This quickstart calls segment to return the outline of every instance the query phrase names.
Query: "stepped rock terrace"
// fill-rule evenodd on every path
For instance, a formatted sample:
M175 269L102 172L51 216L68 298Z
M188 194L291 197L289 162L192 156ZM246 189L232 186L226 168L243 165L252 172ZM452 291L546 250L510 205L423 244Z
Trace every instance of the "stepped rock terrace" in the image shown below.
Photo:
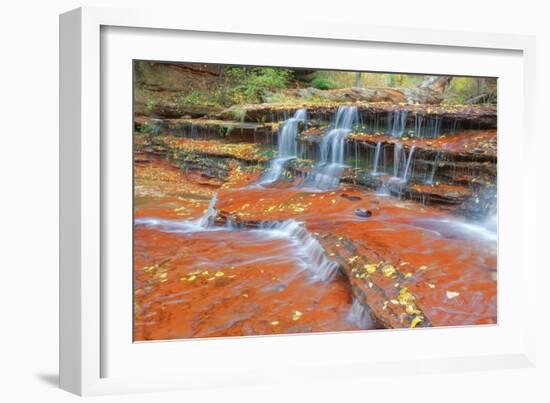
M134 120L134 275L135 341L172 339L490 324L497 322L497 117L495 105L443 105L438 91L421 87L396 91L389 89L292 90L293 102L244 104L228 107L161 102L148 109L139 105ZM298 98L306 95L320 97L314 101Z

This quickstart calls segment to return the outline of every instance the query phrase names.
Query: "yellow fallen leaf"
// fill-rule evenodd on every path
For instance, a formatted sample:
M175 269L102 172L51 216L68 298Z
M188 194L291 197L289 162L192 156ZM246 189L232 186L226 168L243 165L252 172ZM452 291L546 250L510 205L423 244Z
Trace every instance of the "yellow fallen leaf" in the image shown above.
M396 273L396 271L395 267L389 264L383 266L381 270L384 275L384 276L389 277Z
M415 328L419 323L423 322L423 317L419 315L420 316L415 316L411 322L410 328Z
M413 294L411 293L407 287L403 287L400 291L398 296L398 300L401 305L409 305L414 304L415 298Z
M271 325L275 326L279 324L279 321L273 321L272 320Z
M376 272L378 265L376 264L366 264L368 265L364 265L364 269L368 272L366 273L373 274L375 272Z
M220 277L224 276L224 272L219 271L215 273L215 277Z
M417 315L421 313L421 311L417 309L414 305L411 304L406 306L406 311L407 313L413 315L411 314L415 314Z
M460 293L459 292L451 291L447 291L446 294L447 298L450 299L456 298L456 297L460 295Z
M188 280L189 281L193 281L197 278L195 277L197 276L193 275L189 277Z
M303 315L300 311L296 310L297 311L294 311L292 318L292 320L296 321L300 319Z

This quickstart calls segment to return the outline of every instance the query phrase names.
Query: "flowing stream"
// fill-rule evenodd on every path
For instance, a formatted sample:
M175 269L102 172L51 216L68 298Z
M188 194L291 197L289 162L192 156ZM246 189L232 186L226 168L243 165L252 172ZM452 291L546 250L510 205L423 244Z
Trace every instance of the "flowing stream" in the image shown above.
M157 227L166 232L179 233L190 233L214 231L244 231L254 233L265 239L281 239L289 242L292 247L292 253L298 260L302 268L310 270L314 279L325 281L332 280L338 269L338 265L329 259L319 242L304 228L303 223L292 219L280 221L267 221L259 223L256 229L246 229L240 228L229 220L226 225L221 226L215 225L215 218L217 214L215 207L217 200L217 194L214 194L204 215L196 219L186 220L172 220L149 218L145 217L136 219L134 224L150 227Z
M155 173L156 177L166 178L164 195L152 197L140 186L135 223L136 332L136 340L154 340L179 338L292 333L344 330L371 329L376 327L366 306L357 300L345 277L338 274L342 261L331 247L346 249L336 236L343 235L351 239L363 239L368 234L367 246L382 254L396 253L401 260L429 267L456 267L457 271L478 275L494 265L496 234L494 217L482 225L457 219L430 208L418 209L416 205L396 199L379 197L372 192L349 189L344 192L360 199L342 198L342 189L317 192L296 188L250 188L220 189L208 199L202 194L185 193L171 186L182 186L188 175L158 158L151 168L175 173L176 177ZM322 146L325 164L344 163L337 152L342 148L332 131L353 125L353 110L340 111ZM419 153L412 146L397 153L396 181L409 180ZM353 214L354 209L374 205L374 215L366 220ZM373 172L382 159L383 149L378 143L373 150ZM431 317L453 315L453 311L441 310L439 306L431 312ZM473 299L466 307L475 314L480 306ZM236 212L235 219L222 221L223 212ZM144 173L139 182L145 186L151 176ZM328 233L336 234L332 241L324 236ZM445 244L444 254L439 252L443 240ZM292 214L297 209L304 209L303 214ZM450 271L449 278L454 278L455 272ZM138 172L148 169L138 166Z

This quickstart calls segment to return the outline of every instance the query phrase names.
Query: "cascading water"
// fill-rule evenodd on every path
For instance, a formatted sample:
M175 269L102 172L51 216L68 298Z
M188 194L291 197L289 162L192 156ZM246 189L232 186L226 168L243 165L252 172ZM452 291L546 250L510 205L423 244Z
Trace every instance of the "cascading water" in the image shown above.
M415 136L420 137L422 137L422 127L424 119L424 118L421 114L417 113L415 115L415 128L414 130Z
M382 142L378 142L376 146L373 165L372 175L376 175L378 172L378 167L380 158Z
M209 228L213 226L215 218L217 214L217 211L214 206L217 202L217 193L215 193L209 203L206 213L195 221L198 226L204 228Z
M440 116L436 116L429 119L426 125L426 129L422 137L438 138L441 135L442 119Z
M185 233L200 232L215 229L214 222L218 211L214 207L217 202L217 194L215 193L210 201L206 212L199 218L191 220L178 220L160 219L143 217L143 218L135 218L135 224L147 226L159 227L168 232L181 232Z
M404 134L406 127L408 115L408 111L404 110L398 111L388 112L388 133L395 137L400 137Z
M340 106L336 114L335 122L329 132L323 137L320 147L320 160L313 170L312 175L305 183L306 186L312 186L319 189L327 189L338 186L341 174L344 168L344 158L345 140L347 136L351 131L354 124L358 123L359 117L357 107L353 106Z
M431 185L434 183L435 174L437 169L440 156L440 152L438 152L435 157L433 163L432 168L431 168L429 177L427 178L425 182L426 184Z
M411 164L416 146L414 145L410 148L408 156L406 160L406 164L401 178L404 183L406 183L407 182L410 175L410 172Z
M410 176L412 163L416 146L412 145L407 155L402 143L394 143L393 169L393 176L394 180L398 180L403 183L407 182ZM402 166L401 161L403 161L403 166L402 171L400 176L399 174Z
M290 240L294 245L297 252L304 267L313 271L316 278L326 281L332 279L338 270L338 264L330 260L327 256L325 251L321 245L304 227L302 223L294 220L287 220L283 221L277 221L260 223L260 231L267 231L272 235L279 235Z
M375 329L374 324L370 315L366 307L360 303L357 299L354 299L350 310L347 316L348 320L359 325L363 329Z
M276 182L282 175L286 163L297 156L297 144L296 137L298 133L300 123L307 121L307 113L306 109L298 109L292 118L286 120L283 124L279 132L278 141L278 153L277 157L271 160L269 168L262 177L259 182L260 185L270 184Z
M401 143L395 143L394 146L393 167L393 177L397 178L399 173L400 163L401 158L402 154L402 149L403 147Z
M151 227L160 227L163 231L177 233L191 233L213 231L247 231L254 232L263 237L288 240L293 247L291 253L295 254L303 268L311 271L315 279L326 281L332 279L338 270L338 264L330 260L320 243L305 228L302 223L294 220L258 222L257 229L243 229L229 219L224 226L215 226L215 220L217 213L215 206L218 196L214 194L204 215L196 219L190 220L177 220L146 218L139 218L135 220L135 224Z

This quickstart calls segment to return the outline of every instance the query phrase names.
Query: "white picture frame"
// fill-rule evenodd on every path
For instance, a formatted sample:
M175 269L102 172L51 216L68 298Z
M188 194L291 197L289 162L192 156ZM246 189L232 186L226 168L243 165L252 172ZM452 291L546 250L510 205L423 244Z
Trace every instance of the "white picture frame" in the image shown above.
M223 20L198 16L184 20L168 11L80 8L60 16L60 383L62 388L80 395L126 393L235 385L241 386L273 382L290 382L299 374L301 379L330 379L372 375L527 367L535 363L534 323L525 312L534 312L536 268L535 255L535 176L515 176L512 168L506 168L514 145L506 140L509 132L520 131L524 142L514 152L527 162L534 156L535 40L529 36L375 27L355 23L332 24L304 19L300 25L281 25L275 21L233 18ZM115 128L130 127L131 115L125 116L126 123L111 122L111 106L121 113L131 108L131 98L127 97L128 82L120 82L118 74L128 73L126 61L145 56L157 60L172 57L160 49L154 54L151 43L176 43L187 33L193 33L190 41L212 36L212 42L234 38L267 46L320 43L324 47L350 46L361 52L362 47L394 48L396 52L443 52L449 57L463 57L461 51L488 63L502 56L502 65L460 64L446 67L444 58L432 62L434 73L471 74L501 69L508 82L499 91L499 325L470 328L447 328L409 331L336 333L319 335L283 336L149 343L134 345L128 335L132 329L115 328L116 323L126 323L116 312L124 312L128 305L117 305L109 295L121 283L108 272L109 248L104 232L113 216L106 215L117 187L122 189L127 172L109 162L109 149L123 147L128 137L105 136ZM352 353L355 346L366 341L398 344L405 339L433 348L409 353L405 349L374 357L353 356L341 361L336 354L317 357L312 350L320 345L333 346L344 344ZM363 70L419 72L423 65L411 62L401 70L389 58L376 65L363 66ZM501 98L511 94L521 105L521 119L507 121L501 112L510 106ZM133 355L143 360L154 360L165 372L132 371ZM505 183L509 180L519 181L528 192L507 193ZM132 54L131 36L142 35L140 55ZM514 309L524 311L522 323L511 325L518 316ZM197 61L224 62L223 55ZM522 269L515 272L500 269L513 264ZM178 354L186 354L185 364L173 358ZM281 354L282 349L293 351L292 359ZM127 366L110 367L114 362L129 362ZM347 67L351 65L333 64L327 67ZM502 214L513 208L514 216ZM510 296L505 301L500 296L501 292ZM511 306L510 297L516 301L518 307ZM208 369L218 359L215 371ZM231 367L222 363L231 360Z

